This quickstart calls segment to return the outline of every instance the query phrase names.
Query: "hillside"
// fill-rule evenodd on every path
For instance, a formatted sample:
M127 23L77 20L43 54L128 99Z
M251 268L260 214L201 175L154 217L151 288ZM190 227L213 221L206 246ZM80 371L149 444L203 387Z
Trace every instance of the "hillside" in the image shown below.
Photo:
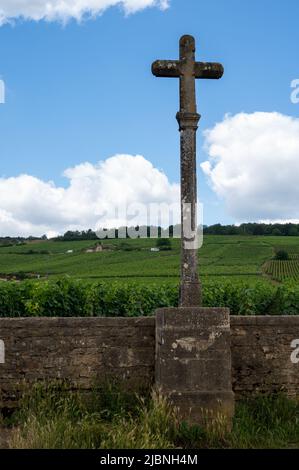
M86 249L95 246L95 241L78 241L70 242L44 241L0 248L0 278L10 277L14 274L44 278L45 277L54 278L58 276L65 275L86 280L130 280L145 283L155 282L160 278L165 282L177 283L179 279L179 262L180 240L172 240L172 250L163 252L151 252L151 247L155 247L156 240L144 239L140 240L103 240L103 245L109 245L110 249L99 253L86 253ZM265 266L273 257L276 249L280 247L288 250L292 255L292 260L279 263L285 263L282 269L287 272L290 264L290 275L297 272L293 264L297 262L297 253L299 256L299 237L221 236L206 235L204 239L204 246L199 250L200 264L200 273L203 278L223 277L233 279L239 278L253 281L259 279L272 280Z

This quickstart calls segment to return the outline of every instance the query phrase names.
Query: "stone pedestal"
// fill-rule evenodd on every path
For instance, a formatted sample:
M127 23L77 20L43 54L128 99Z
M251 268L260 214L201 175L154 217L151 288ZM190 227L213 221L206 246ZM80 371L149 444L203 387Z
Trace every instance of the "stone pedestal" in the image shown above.
M188 308L168 308L156 310L156 384L161 390L177 408L182 419L190 423L206 426L218 419L224 420L229 427L234 413L234 395L232 391L230 338L230 323L229 310L225 308L205 308L192 307Z

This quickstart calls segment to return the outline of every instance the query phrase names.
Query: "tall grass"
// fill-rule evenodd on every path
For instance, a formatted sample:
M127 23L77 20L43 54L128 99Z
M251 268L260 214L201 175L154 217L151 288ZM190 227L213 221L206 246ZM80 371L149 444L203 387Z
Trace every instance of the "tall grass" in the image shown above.
M20 409L10 418L9 423L14 428L8 445L12 448L49 449L49 448L66 449L88 448L92 449L142 448L152 449L174 447L176 420L175 413L161 395L153 390L151 396L142 397L124 392L119 386L108 385L100 390L95 390L91 396L85 397L78 393L65 393L65 388L59 384L54 384L49 386L37 385L23 398Z
M198 426L192 426L180 421L177 413L159 392L153 391L151 395L139 396L124 391L119 385L107 384L95 388L92 394L87 396L77 393L70 393L62 382L47 385L35 384L30 391L24 393L20 408L8 419L2 420L2 424L12 428L8 444L10 448L37 449L127 449L220 448L299 448L299 402L290 400L282 395L262 396L239 402L236 407L236 413L231 433L220 422L206 430Z
M243 401L238 404L234 424L233 434L230 437L230 446L242 448L289 448L294 447L299 448L299 405L298 401L288 399L283 395L279 394L268 396L259 396L253 399Z

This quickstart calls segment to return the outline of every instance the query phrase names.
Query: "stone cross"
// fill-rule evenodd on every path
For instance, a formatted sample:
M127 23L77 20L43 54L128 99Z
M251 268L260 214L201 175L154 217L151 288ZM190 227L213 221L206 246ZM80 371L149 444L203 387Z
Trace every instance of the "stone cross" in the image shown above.
M198 248L197 209L196 153L196 133L200 116L197 112L196 100L195 79L218 79L222 77L224 70L222 65L218 63L204 63L195 61L195 39L191 36L186 35L180 39L180 60L158 60L152 64L152 73L158 77L165 77L180 78L180 110L177 115L181 138L181 238L181 272L180 303L181 307L201 306L201 286L198 275Z

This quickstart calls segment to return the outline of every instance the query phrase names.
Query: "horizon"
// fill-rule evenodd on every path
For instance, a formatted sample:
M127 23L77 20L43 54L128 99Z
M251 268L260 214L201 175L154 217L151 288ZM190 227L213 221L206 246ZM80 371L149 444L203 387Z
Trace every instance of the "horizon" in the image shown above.
M180 231L181 224L176 224L168 226L152 225L136 225L112 227L110 228L102 227L103 231L107 232L107 236L103 237L99 236L98 233L90 228L83 230L70 230L52 237L48 237L44 234L40 236L29 235L25 237L20 235L14 236L0 236L0 240L7 239L21 239L28 240L32 239L37 240L54 240L63 239L68 234L79 234L79 236L84 236L89 234L96 235L98 238L90 238L91 241L100 240L127 239L138 239L155 238L155 237L143 234L142 229L148 229L161 230L161 232L156 238L181 238ZM230 235L261 236L272 236L272 233L248 233L244 232L226 233L204 233L204 231L218 227L225 229L234 228L251 228L255 226L267 228L294 228L298 229L298 233L287 233L275 234L275 236L299 236L299 223L285 222L266 223L252 222L247 222L238 225L236 224L224 224L218 223L210 225L200 225L197 227L203 230L203 236L209 235L232 236ZM126 229L126 237L122 236L118 233L114 236L109 236L109 232L117 232L123 229ZM134 229L140 233L135 237L130 236L128 229ZM174 234L169 234L173 229L177 229Z

